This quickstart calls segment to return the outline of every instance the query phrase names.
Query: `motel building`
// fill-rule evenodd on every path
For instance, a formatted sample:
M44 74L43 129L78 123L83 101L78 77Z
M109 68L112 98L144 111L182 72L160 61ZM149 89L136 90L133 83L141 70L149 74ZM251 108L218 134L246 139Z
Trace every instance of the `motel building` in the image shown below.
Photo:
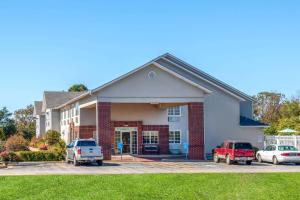
M34 114L36 118L37 136L42 136L47 130L55 130L60 132L63 139L68 143L77 138L93 138L102 146L105 160L110 160L113 155L119 155L118 143L123 143L122 154L139 155L152 155L183 154L187 153L190 160L203 160L211 156L212 149L219 145L225 140L235 140L251 142L255 147L263 147L263 129L267 126L253 119L253 98L175 57L168 53L154 59L130 72L99 87L86 92L44 92L42 101L36 101ZM251 82L251 74L244 81Z

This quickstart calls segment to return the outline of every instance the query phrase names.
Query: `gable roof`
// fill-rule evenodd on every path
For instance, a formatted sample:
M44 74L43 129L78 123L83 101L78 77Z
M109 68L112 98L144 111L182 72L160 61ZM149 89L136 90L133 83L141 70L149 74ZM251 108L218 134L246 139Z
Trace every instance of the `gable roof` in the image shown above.
M148 62L140 67L133 70L97 88L91 91L91 93L94 93L120 80L125 78L138 71L150 65L151 64L153 64L157 66L166 70L172 70L159 61L164 60L168 62L178 68L180 68L186 70L189 74L193 75L202 80L207 82L207 83L219 88L236 98L242 101L248 100L253 101L255 100L250 96L242 92L223 82L211 76L197 68L191 65L168 53L167 53ZM179 76L183 76L183 78L193 82L193 81L181 74L177 74L179 73L175 71L172 71ZM197 83L193 83L197 85L199 84ZM206 92L209 93L211 92Z
M34 116L41 115L43 114L42 110L43 102L41 101L35 101L34 104Z
M250 96L221 81L215 78L195 67L168 53L166 53L154 59L135 69L117 78L98 87L88 92L84 93L57 106L57 108L60 108L71 103L87 96L95 93L115 83L116 82L125 78L152 64L166 71L175 75L181 79L201 89L206 93L211 93L210 90L200 85L196 82L190 79L190 77L183 74L180 74L176 71L169 68L159 61L163 60L174 66L175 68L179 68L186 71L188 74L208 83L209 84L222 90L226 93L241 101L249 100L254 102L254 99Z
M44 94L43 108L42 111L44 111L49 108L56 108L56 107L65 103L87 92L69 92L61 91L63 92L51 91L45 91Z

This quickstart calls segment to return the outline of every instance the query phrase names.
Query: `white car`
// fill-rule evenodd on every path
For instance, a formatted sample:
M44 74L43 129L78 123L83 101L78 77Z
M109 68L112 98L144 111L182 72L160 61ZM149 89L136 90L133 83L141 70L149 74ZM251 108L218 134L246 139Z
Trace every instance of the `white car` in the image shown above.
M298 165L300 164L300 152L296 147L289 145L269 145L263 150L258 151L256 155L258 162L271 162L276 165L280 164L281 163L294 163Z

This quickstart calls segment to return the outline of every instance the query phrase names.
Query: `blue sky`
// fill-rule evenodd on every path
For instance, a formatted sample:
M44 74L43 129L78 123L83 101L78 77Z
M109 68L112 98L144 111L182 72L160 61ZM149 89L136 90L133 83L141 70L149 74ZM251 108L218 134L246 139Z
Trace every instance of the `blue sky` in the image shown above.
M169 52L233 86L251 95L255 94L261 91L275 91L282 92L290 96L296 94L300 87L300 1L254 1L179 1L174 0L98 1L65 1L61 0L41 1L12 1L0 1L0 107L6 106L12 111L42 98L42 91L47 90L66 90L74 83L83 83L92 89L143 64L151 59L164 53Z

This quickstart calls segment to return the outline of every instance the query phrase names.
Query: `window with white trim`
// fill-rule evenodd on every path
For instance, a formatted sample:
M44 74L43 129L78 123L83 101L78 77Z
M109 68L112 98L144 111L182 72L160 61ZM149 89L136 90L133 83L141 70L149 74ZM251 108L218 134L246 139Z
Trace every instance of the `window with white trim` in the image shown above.
M172 107L168 108L168 116L181 116L181 107L179 106L175 106L177 107Z
M172 144L180 144L181 142L181 132L179 131L169 131L169 143Z
M143 144L158 144L159 140L159 132L157 131L143 131L142 136L143 140Z

